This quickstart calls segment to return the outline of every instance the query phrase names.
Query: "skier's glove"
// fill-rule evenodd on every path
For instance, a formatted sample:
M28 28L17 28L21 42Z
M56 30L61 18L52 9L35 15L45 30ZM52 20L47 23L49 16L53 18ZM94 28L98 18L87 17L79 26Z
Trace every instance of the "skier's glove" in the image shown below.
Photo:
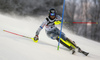
M34 38L34 40L39 40L38 36L37 34Z

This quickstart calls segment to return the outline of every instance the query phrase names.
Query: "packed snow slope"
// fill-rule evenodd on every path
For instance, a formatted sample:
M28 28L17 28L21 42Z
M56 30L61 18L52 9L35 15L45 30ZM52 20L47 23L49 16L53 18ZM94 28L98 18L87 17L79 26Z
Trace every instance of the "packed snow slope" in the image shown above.
M44 29L40 32L39 39L38 43L35 43L30 39L18 36L5 32L2 30L6 30L16 33L27 36L32 37L34 37L36 31L42 22L45 18L45 16L37 17L31 18L33 17L24 17L24 18L12 16L4 15L0 14L0 60L100 60L100 43L93 41L90 40L79 36L75 35L69 31L63 28L63 31L66 35L68 37L77 43L77 45L81 47L84 50L90 53L88 56L84 56L83 54L76 52L73 56L71 53L71 51L70 51L66 48L60 44L60 49L58 52L57 48L58 42L55 40L53 40L47 37L45 33L45 29Z

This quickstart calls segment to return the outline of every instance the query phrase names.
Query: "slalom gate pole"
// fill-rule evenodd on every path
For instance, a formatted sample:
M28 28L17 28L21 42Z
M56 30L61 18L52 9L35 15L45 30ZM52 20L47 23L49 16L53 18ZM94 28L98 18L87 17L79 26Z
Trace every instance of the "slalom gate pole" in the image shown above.
M62 31L63 22L64 12L65 4L65 0L63 0L63 10L62 15L61 26L60 32L58 45L57 50L59 50L60 42L61 35Z
M3 31L13 34L18 36L23 37L30 39L31 39L33 38L22 35L15 33L5 30L3 30Z

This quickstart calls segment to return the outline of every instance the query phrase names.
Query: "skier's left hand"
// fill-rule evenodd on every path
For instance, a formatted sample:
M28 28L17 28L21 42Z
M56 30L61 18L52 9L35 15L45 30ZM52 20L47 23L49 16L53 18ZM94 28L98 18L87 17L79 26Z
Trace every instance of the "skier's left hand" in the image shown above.
M39 40L39 39L38 35L35 35L34 40Z

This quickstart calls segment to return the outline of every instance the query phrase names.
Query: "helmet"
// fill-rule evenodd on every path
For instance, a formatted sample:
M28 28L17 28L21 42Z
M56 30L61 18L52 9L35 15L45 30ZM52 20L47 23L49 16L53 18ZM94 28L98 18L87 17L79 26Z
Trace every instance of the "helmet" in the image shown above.
M56 10L53 8L52 7L49 11L49 16L56 16Z

